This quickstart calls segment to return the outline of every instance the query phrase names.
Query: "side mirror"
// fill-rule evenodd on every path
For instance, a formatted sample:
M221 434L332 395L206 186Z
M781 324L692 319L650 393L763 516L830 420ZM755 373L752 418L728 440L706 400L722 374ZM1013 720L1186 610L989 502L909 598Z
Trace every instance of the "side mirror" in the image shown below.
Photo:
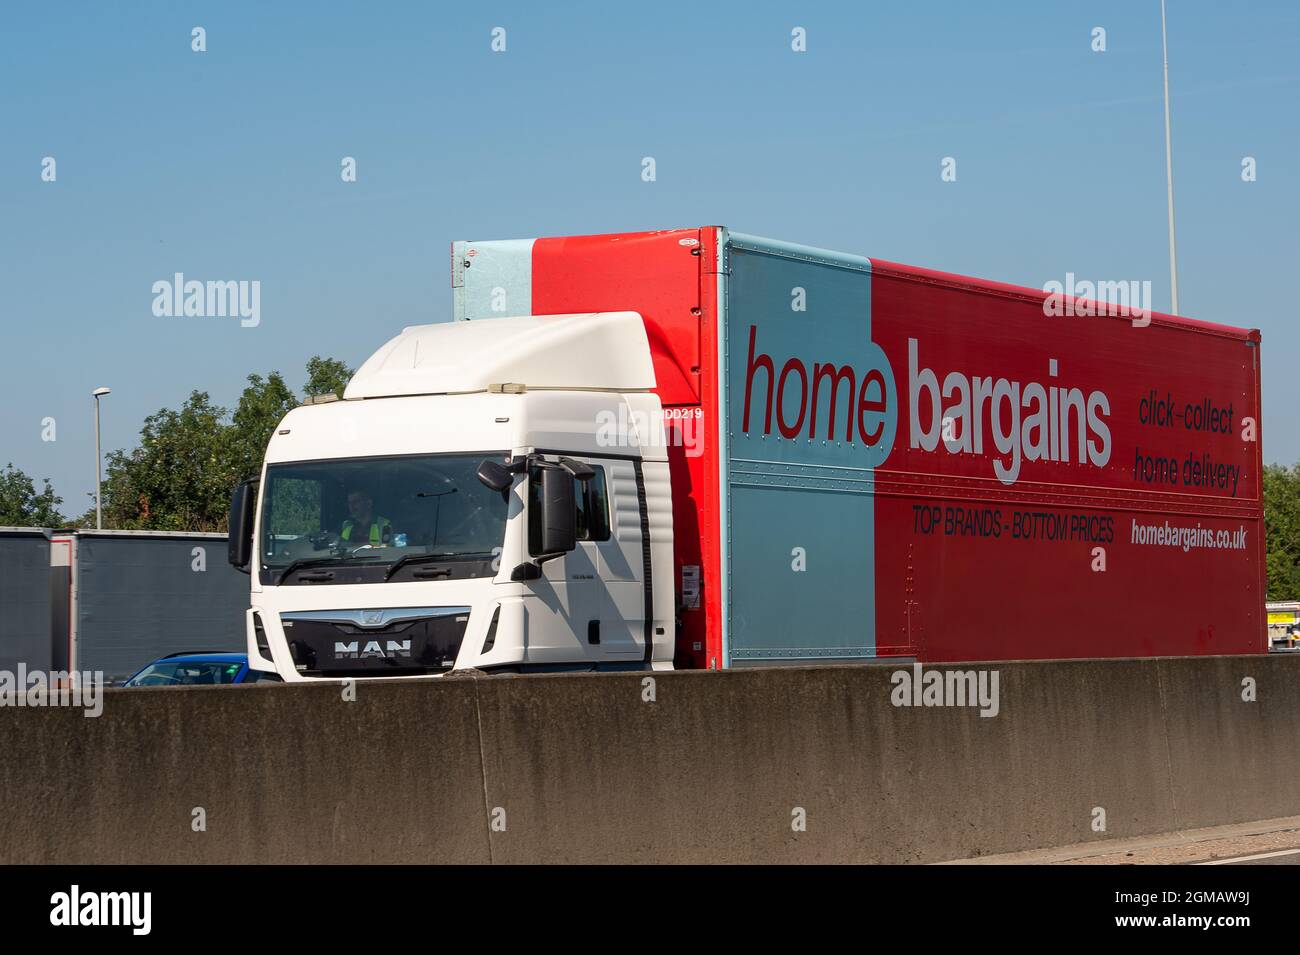
M540 469L541 514L533 516L541 520L541 546L542 556L556 556L573 550L576 545L576 511L574 491L574 478L566 469L552 466Z
M482 483L493 491L500 492L507 490L512 483L513 475L503 464L491 459L484 459L480 464L475 474Z
M250 571L253 543L254 514L259 478L249 478L239 483L233 491L229 517L228 560L231 565L245 574Z

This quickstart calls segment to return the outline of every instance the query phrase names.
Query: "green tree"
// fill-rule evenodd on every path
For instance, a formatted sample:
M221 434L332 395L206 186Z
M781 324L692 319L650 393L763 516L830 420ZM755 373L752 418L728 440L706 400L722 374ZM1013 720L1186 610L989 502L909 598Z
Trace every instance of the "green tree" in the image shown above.
M1265 514L1267 590L1269 600L1300 600L1300 463L1290 468L1277 465L1266 466L1264 473L1264 508Z
M331 393L342 399L344 389L355 371L341 361L314 356L307 362L308 379L304 387L304 395L309 398Z
M62 498L55 494L47 478L43 480L43 490L37 493L33 479L9 463L0 474L0 525L20 527L60 527L65 525L65 520L57 508L63 503Z
M238 479L257 475L260 471L261 461L270 438L280 421L298 402L279 372L272 372L265 379L260 375L252 374L247 377L248 385L242 393L227 433L230 465Z
M137 449L109 452L103 489L105 527L128 529L224 531L227 527L230 492L239 479L258 474L268 440L283 417L299 402L278 371L264 375L250 374L233 414L225 408L213 405L207 392L194 392L178 412L165 408L146 419ZM314 356L307 364L306 398L331 392L340 395L353 371L342 361ZM83 526L94 525L93 496L91 508L78 521Z
M145 419L139 447L129 452L109 452L102 495L105 526L121 529L182 530L213 531L225 528L230 490L236 480L230 450L226 408L212 405L208 393L194 391L178 412L165 408Z

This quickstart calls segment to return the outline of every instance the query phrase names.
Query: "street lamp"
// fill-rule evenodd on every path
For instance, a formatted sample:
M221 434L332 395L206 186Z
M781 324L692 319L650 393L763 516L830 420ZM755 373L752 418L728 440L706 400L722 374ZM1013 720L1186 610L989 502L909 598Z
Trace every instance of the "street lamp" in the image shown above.
M95 388L92 394L95 400L96 469L96 523L97 529L102 529L101 486L101 451L100 428L100 398L111 393L110 389L106 387Z
M1168 221L1170 260L1171 290L1171 313L1175 315L1179 314L1175 232L1174 198L1172 171L1172 157L1167 44L1165 21L1165 0L1161 0L1161 14L1164 90L1164 113L1166 156Z

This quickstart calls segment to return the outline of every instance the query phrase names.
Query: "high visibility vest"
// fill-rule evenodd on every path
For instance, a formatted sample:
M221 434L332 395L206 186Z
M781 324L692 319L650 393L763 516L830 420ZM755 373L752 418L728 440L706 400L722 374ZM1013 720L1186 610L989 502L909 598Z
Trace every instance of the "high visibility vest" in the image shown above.
M375 517L369 526L369 544L376 545L382 542L383 528L391 528L391 523L388 519L381 517ZM350 541L352 533L356 526L356 522L349 518L344 521L340 537L346 541Z

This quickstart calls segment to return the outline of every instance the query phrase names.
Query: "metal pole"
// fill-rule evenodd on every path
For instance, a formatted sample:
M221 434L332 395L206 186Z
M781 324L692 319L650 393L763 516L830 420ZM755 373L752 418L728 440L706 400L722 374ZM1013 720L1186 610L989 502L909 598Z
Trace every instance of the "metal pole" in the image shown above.
M1171 286L1171 312L1175 315L1179 314L1176 256L1175 223L1172 164L1171 130L1167 44L1165 20L1165 0L1161 0L1162 38L1164 82L1164 107L1167 183L1167 193Z
M101 478L102 466L101 443L100 414L100 398L112 392L107 386L93 389L92 394L95 400L95 430L96 452L96 489L95 494L96 528L102 530L102 501Z
M96 529L102 529L101 460L100 419L100 396L95 394L95 423L96 445Z

